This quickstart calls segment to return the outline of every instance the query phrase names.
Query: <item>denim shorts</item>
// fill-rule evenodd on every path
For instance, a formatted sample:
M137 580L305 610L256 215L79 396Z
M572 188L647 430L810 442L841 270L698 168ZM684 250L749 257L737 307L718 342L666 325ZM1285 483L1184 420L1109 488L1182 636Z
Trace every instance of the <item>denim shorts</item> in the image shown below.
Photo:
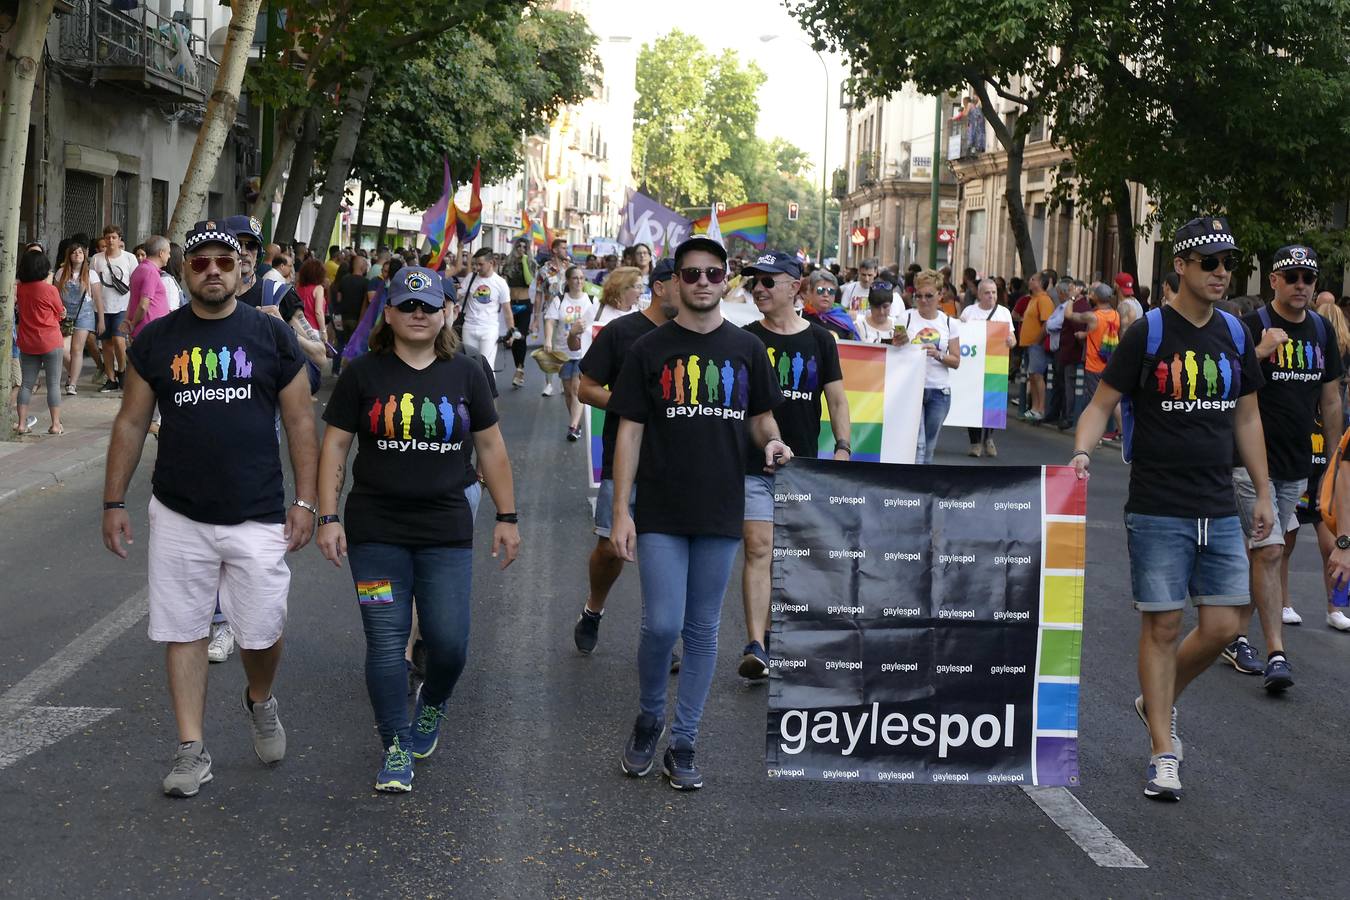
M596 499L594 518L594 533L599 537L608 538L611 534L613 510L614 483L612 479L602 479ZM630 515L635 514L635 508L636 486L631 490L629 505Z
M566 381L580 376L580 359L575 360L569 360L562 365L559 371L559 375L562 380Z
M83 302L65 303L65 316L75 319L74 329L92 332L96 327L96 314L92 302L87 300Z
M1028 373L1035 375L1045 375L1049 368L1050 358L1049 353L1044 347L1040 341L1027 347Z
M1126 512L1125 521L1135 607L1142 612L1163 612L1184 609L1188 595L1194 605L1240 606L1249 602L1249 567L1241 524L1237 515L1205 519L1153 516Z
M1268 482L1272 501L1274 505L1272 526L1267 536L1259 542L1251 538L1256 497L1255 487L1246 468L1238 467L1233 470L1233 479L1241 523L1251 549L1267 546L1283 545L1286 533L1297 526L1295 512L1300 499L1307 487L1307 478L1294 481L1272 480Z
M747 474L744 479L744 521L774 522L774 479L772 475Z
M100 340L107 341L116 338L124 337L120 332L120 327L127 314L124 310L123 312L109 312L104 314L105 330L99 336Z

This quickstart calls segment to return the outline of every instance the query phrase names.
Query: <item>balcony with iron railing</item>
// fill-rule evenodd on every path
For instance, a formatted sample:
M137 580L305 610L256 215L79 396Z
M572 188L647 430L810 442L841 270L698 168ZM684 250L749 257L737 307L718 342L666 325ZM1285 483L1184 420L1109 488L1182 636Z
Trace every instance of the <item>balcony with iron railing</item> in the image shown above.
M218 66L206 56L204 39L192 29L193 20L183 21L161 15L142 4L130 12L115 11L102 0L69 0L72 11L62 17L58 46L60 60L65 66L90 69L94 80L119 84L169 102L204 103L214 82Z

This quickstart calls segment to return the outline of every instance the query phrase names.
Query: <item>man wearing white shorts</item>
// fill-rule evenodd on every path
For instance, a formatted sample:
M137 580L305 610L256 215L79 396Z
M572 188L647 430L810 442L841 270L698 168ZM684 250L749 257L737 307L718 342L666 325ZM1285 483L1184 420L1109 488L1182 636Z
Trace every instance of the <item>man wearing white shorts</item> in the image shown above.
M511 334L514 326L510 303L510 289L505 279L496 273L493 251L486 246L474 253L472 274L466 281L460 299L463 310L463 343L471 353L477 353L486 358L494 370L498 340L504 334Z
M268 765L282 760L287 744L271 688L281 653L289 584L285 553L303 548L313 534L316 491L317 445L308 378L290 326L235 299L240 275L240 246L235 236L209 221L198 223L185 239L185 277L190 303L147 325L131 347L122 405L114 424L107 459L102 530L106 547L124 559L133 533L124 500L157 402L164 422L154 469L149 514L149 637L165 643L169 686L179 738L173 768L162 784L168 796L191 797L211 778L211 758L203 743L208 637L217 598L237 640L248 684L242 699L258 758ZM295 501L286 506L279 452L278 414L285 429L297 491Z

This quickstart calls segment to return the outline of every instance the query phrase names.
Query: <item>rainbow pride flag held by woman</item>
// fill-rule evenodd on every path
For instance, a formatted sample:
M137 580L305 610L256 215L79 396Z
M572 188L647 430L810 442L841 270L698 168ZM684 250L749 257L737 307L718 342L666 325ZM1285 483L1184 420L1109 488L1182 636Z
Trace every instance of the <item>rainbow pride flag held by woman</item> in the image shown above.
M480 195L481 185L480 160L475 165L471 183L471 194L468 212L459 209L455 205L455 227L461 247L474 240L479 234L481 230L481 219L482 203Z
M768 203L748 203L719 212L717 216L723 238L734 236L745 240L758 248L763 248L767 244ZM711 215L696 220L693 224L693 232L706 234L711 224Z

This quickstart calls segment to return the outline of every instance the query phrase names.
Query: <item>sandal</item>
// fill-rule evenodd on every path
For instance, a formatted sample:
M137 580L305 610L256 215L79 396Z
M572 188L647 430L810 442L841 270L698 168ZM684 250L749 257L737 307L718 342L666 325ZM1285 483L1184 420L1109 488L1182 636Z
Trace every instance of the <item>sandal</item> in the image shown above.
M66 432L63 426L57 426L48 429L47 433L50 435L62 435Z

